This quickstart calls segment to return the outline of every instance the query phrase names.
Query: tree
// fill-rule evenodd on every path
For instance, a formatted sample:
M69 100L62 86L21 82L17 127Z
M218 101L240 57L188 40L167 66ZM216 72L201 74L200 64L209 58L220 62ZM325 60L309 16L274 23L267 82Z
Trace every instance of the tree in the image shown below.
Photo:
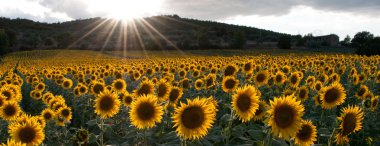
M7 34L6 34L4 29L0 29L0 56L2 56L7 53L9 52L8 47L9 45L8 38Z
M278 41L278 44L277 44L280 49L291 49L291 37L287 35L284 35L280 37Z
M238 31L236 32L235 32L232 40L231 47L235 49L241 49L245 46L246 42L246 38L244 32L242 31Z
M205 49L210 47L211 46L207 33L208 31L205 29L200 29L197 34L198 45L200 49Z
M375 55L380 55L380 37L376 37L372 39L367 41L362 48L358 48L357 52L355 52L359 55L364 55L368 56Z
M364 31L356 33L354 37L351 42L353 43L351 44L355 47L359 47L360 48L364 47L364 46L366 43L374 38L374 35L367 31Z
M351 44L351 38L348 34L342 42L341 41L342 46L349 47Z

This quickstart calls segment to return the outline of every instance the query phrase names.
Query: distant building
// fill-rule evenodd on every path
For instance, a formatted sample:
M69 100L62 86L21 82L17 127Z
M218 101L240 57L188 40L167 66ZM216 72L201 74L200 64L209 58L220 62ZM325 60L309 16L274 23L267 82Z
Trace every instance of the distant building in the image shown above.
M339 38L338 36L334 34L330 34L330 35L319 36L313 37L308 38L307 43L306 41L307 46L316 47L338 47L339 45Z

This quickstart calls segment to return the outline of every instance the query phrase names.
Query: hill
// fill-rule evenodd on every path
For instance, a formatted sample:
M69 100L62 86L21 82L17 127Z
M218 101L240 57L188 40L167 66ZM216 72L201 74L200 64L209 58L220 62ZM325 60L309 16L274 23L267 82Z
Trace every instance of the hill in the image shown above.
M123 21L118 21L113 19L97 18L84 19L57 23L49 23L37 22L25 19L18 19L0 18L0 29L4 29L8 36L9 44L13 50L53 49L57 48L64 49L80 49L103 50L139 49L143 48L152 50L155 49L192 49L205 48L209 49L216 48L242 48L246 42L253 42L257 44L272 42L277 42L278 38L285 35L290 36L290 35L252 27L233 25L218 22L197 20L195 19L182 18L176 15L165 15L161 16L156 16L148 17L127 22Z

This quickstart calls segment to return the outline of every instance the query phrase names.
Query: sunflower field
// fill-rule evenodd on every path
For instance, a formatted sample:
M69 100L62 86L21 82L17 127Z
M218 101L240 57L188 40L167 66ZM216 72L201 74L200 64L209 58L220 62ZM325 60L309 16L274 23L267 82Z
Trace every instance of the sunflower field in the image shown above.
M192 55L186 56L121 58L116 56L89 51L62 51L42 51L20 52L7 55L1 60L0 73L0 144L5 145L22 145L26 146L43 145L152 145L156 146L183 145L260 145L264 146L279 145L296 145L300 146L317 145L380 145L380 114L378 106L380 91L380 56L367 57L354 55L317 54L267 55L243 56L202 56Z

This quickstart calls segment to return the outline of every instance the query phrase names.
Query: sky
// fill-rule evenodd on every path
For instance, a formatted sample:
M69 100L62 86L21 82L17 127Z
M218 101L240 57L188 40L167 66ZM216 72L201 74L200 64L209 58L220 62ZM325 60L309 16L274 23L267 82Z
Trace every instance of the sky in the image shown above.
M100 17L124 19L149 16L169 14L177 14L182 17L216 21L240 25L249 26L291 34L299 34L304 35L310 33L314 35L325 35L333 33L339 35L341 40L349 34L352 38L358 31L368 31L372 33L376 36L380 35L380 0L0 0L0 17L17 18L24 18L42 22L59 22L96 17Z

